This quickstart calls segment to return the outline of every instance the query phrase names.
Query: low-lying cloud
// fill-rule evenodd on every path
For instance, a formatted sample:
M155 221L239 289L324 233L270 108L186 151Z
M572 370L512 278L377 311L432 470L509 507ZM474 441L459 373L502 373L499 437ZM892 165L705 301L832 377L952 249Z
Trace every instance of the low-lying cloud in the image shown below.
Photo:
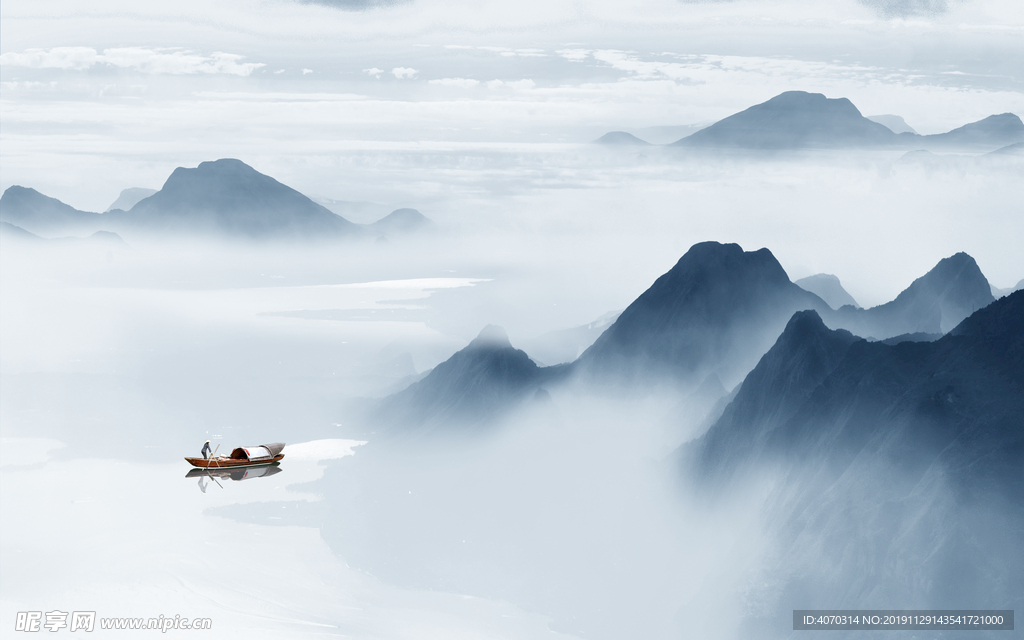
M886 18L894 18L925 15L935 15L946 13L949 9L949 0L857 0L860 4L870 7ZM679 0L687 4L716 4L732 2L735 0Z
M266 65L262 63L241 63L245 56L221 52L204 55L185 50L163 49L140 47L111 48L99 51L90 47L55 47L50 49L28 49L22 52L10 52L0 55L0 65L33 68L47 68L69 70L84 70L102 64L153 74L223 74L245 76Z
M392 70L392 74L398 79L412 79L418 74L418 70L411 68L397 67Z
M303 4L314 4L349 11L364 11L373 9L393 7L398 5L411 4L411 0L298 0Z
M478 80L466 78L444 78L440 79L429 80L429 84L432 84L449 87L470 88L479 84Z

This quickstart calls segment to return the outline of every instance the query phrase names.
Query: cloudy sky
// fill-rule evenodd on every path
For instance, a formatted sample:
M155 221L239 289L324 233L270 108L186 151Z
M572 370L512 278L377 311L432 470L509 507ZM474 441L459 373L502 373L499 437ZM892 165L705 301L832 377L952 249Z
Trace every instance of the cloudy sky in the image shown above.
M867 115L897 113L922 134L944 131L994 113L1023 112L1024 8L1014 0L776 0L720 2L645 0L636 3L539 0L512 3L492 1L240 0L145 3L123 0L93 2L6 0L1 7L0 188L22 183L86 209L101 210L126 186L158 187L174 167L229 156L263 160L260 168L306 191L350 200L377 197L316 168L347 154L480 145L532 145L586 142L611 129L708 123L792 88L848 97Z

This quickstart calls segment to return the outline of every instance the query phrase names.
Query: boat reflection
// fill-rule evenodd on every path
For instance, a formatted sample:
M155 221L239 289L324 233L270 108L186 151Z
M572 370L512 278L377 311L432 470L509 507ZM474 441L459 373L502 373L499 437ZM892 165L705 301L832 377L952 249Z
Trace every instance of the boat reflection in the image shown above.
M198 484L201 491L205 493L210 484L216 483L223 488L219 480L241 481L256 478L272 476L283 471L278 464L264 466L229 469L205 469L197 468L191 470L186 474L186 478L198 478Z

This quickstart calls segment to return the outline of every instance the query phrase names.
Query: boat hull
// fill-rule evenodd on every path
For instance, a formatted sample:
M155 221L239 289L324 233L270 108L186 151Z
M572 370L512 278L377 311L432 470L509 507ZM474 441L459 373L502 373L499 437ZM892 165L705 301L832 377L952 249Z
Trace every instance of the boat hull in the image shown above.
M184 459L192 465L199 468L218 469L229 469L249 467L264 466L274 464L284 458L284 454L278 454L272 459L253 462L254 461L236 459L221 457L207 459L200 457L185 457Z

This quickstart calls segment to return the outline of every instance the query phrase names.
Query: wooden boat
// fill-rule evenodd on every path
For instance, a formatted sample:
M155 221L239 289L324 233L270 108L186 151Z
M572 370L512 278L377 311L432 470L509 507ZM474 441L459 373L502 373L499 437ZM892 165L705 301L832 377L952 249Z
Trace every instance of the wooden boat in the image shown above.
M217 469L225 469L260 466L273 464L278 462L285 456L281 453L286 443L273 443L250 447L239 447L235 449L227 456L217 456L209 458L197 457L185 457L186 461L198 468Z

